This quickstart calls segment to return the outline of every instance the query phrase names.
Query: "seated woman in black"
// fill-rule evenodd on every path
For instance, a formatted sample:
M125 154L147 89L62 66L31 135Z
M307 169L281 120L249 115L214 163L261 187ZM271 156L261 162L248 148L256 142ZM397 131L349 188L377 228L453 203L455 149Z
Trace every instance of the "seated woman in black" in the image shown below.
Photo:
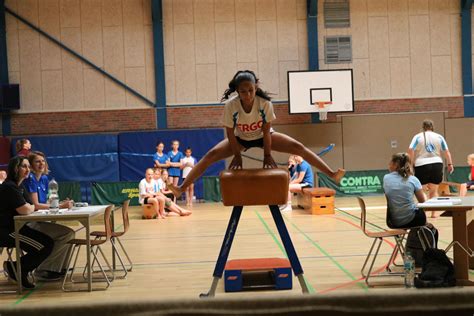
M30 165L27 158L18 156L11 159L8 166L8 174L5 182L0 185L0 247L15 247L14 216L21 215L27 215L33 213L35 208L23 188L22 181L28 177ZM28 280L28 274L43 262L49 255L53 249L54 243L52 239L46 235L29 227L25 224L19 232L20 248L26 253L21 258L22 273L21 278L22 286L27 289L31 289L36 286ZM8 274L9 278L15 280L14 267L15 263L5 261L3 265L4 271Z

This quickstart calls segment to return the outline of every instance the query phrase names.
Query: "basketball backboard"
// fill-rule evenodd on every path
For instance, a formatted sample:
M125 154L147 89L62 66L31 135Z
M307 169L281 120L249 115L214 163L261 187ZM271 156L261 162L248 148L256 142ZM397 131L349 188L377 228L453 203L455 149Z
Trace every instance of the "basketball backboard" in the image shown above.
M288 96L289 110L290 114L317 113L322 111L329 112L354 112L353 79L352 69L336 69L334 70L302 71L288 71ZM323 110L321 104L327 104Z

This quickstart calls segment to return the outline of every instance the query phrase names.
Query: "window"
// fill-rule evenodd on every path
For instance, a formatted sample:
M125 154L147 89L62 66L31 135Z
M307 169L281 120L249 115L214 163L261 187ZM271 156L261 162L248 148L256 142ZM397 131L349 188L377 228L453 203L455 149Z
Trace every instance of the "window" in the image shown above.
M352 53L351 36L326 36L325 39L325 64L348 63L352 63Z

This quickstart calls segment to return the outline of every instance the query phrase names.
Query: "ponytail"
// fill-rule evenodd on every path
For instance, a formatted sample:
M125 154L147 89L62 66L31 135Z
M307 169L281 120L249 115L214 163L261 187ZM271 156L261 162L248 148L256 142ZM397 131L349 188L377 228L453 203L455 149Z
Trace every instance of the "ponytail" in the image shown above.
M404 178L408 178L411 175L413 175L413 172L410 158L407 153L398 153L393 155L391 159L392 163L396 165L396 172L401 176Z
M245 82L243 81L248 81L256 85L256 95L266 100L270 101L271 99L267 92L262 90L259 86L259 80L256 76L254 72L250 70L245 70L243 71L238 71L231 80L228 85L228 89L226 89L220 101L222 102L228 99L232 93L236 92L240 83Z

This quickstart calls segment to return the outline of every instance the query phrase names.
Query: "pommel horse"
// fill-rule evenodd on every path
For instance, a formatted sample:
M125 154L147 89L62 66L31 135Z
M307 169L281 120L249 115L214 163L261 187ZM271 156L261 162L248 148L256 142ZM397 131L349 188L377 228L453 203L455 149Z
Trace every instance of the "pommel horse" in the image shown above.
M235 234L240 217L244 206L259 205L268 205L274 220L285 249L293 271L297 277L302 288L303 293L309 293L306 283L303 276L303 271L297 255L280 211L278 205L287 203L289 184L289 175L288 171L281 169L248 169L244 170L225 170L220 173L220 181L222 198L224 206L234 206L215 267L213 275L213 280L209 292L200 294L200 298L210 297L214 297L217 286L219 281L222 277Z

